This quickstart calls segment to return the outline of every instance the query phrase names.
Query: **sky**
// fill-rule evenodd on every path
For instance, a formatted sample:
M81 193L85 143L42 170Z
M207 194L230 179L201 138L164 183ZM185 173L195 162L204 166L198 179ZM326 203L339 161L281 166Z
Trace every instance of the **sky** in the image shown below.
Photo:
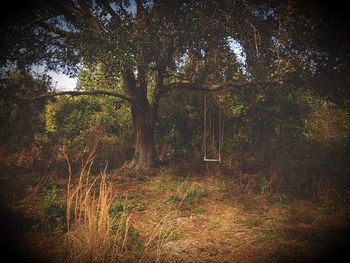
M51 70L48 74L52 77L52 81L54 85L57 89L67 91L74 90L75 86L76 88L77 78L72 78L67 75L59 73L56 73L52 71Z
M47 70L44 64L39 66L33 66L31 69L33 73L42 74L44 73L49 75L52 79L52 82L53 86L59 90L64 91L71 91L75 89L77 82L77 78L74 78L62 73L57 73L51 70Z

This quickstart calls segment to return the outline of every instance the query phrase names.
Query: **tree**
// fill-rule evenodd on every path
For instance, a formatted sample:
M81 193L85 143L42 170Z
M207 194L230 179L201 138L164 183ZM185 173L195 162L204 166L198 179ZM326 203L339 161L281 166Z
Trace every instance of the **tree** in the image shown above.
M282 44L278 46L272 37L278 28L284 6L277 1L270 5L252 1L203 1L195 0L187 1L181 0L173 1L69 0L48 2L50 1L32 1L28 12L19 21L13 22L13 18L5 23L7 27L2 44L3 55L1 62L16 61L17 67L23 68L34 63L43 63L50 69L55 69L74 74L79 66L89 67L98 65L111 82L121 82L122 90L103 88L81 91L62 92L40 95L35 98L42 98L63 95L106 95L116 97L129 102L135 133L135 156L129 167L143 168L151 166L155 163L154 134L160 100L166 94L175 89L186 89L194 91L216 91L229 88L274 85L282 83L275 76L281 77L279 64L272 68L268 66L278 59L279 54L272 52L270 47L274 45L281 49L291 51L296 49ZM229 39L235 39L242 45L247 57L246 77L239 73L239 67L232 67L237 61L237 56L233 55ZM227 63L216 63L223 60L228 59ZM232 69L238 70L232 74Z
M65 96L59 96L53 101L47 102L45 110L46 128L44 134L49 142L53 145L66 148L66 152L70 159L72 165L80 164L82 159L87 158L91 155L94 155L94 166L97 170L104 168L108 159L108 168L112 169L123 164L129 158L132 153L132 125L129 106L127 102L123 103L116 103L117 98L110 96L81 96L77 97ZM97 69L85 69L80 71L76 89L79 90L92 91L100 86L105 87L107 81L101 71Z
M1 125L0 130L0 144L7 147L12 150L20 148L30 148L34 140L35 136L39 134L44 129L45 123L43 115L45 105L43 101L34 104L32 103L23 103L20 97L28 96L26 97L34 96L38 93L47 92L51 84L49 79L45 78L35 78L28 73L24 74L13 71L8 75L6 79L0 81L0 87L1 91L0 98L0 121Z

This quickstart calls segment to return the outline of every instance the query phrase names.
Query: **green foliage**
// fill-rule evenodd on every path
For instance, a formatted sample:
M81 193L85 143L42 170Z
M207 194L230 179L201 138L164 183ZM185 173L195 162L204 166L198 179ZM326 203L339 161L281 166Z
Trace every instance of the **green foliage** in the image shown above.
M265 177L263 177L260 182L259 185L261 195L262 194L266 196L271 196L272 192L272 184L269 178Z
M137 198L133 200L128 200L133 198L131 196L127 194L126 194L125 198L123 198L119 197L115 199L111 206L109 211L110 215L114 218L119 218L124 215L122 214L125 212L136 211L140 212L145 210L145 205L142 201Z
M125 202L126 201L120 198L117 198L113 203L110 208L109 213L110 213L112 217L120 217L121 213L121 212L131 210L132 206L129 204Z
M199 207L196 207L194 211L196 214L200 214L204 212L205 211L203 207L197 206Z
M111 215L115 217L118 213L123 211L125 210L125 206L123 202L122 202L118 199L114 201L109 211Z
M65 212L66 210L64 205L60 202L59 195L59 190L55 184L53 183L49 183L45 189L45 193L43 205L43 210L44 224L51 229L51 225L58 229L62 228L64 224Z
M197 206L200 199L205 197L209 195L209 194L208 190L203 187L202 185L195 183L191 183L187 181L182 181L184 182L178 182L178 185L176 190L176 194L172 195L169 199L169 201L180 206L184 206L185 207L190 208L193 206Z
M300 132L303 124L301 119L300 110L300 105L295 101L297 96L286 87L257 87L250 90L249 94L240 91L231 93L227 99L228 109L227 117L235 125L227 127L228 138L232 138L228 144L236 147L235 149L227 149L236 153L236 157L246 159L253 156L266 155L261 160L265 163L268 151L272 160L276 152L287 141L301 136Z
M135 249L137 251L141 251L144 247L144 245L142 241L138 230L131 224L127 224L128 217L127 218L126 214L117 220L117 222L115 217L114 222L115 223L114 228L117 229L120 234L120 237L124 237L127 236L126 248L123 249L127 250L131 250Z
M156 138L159 145L167 144L171 146L170 153L170 158L176 158L188 156L194 156L198 158L201 151L200 147L201 143L202 129L202 112L201 97L191 92L181 91L183 92L175 92L170 96L165 98L161 101L159 117L159 121L156 128Z
M342 108L329 101L323 100L314 96L309 95L305 98L301 97L307 104L309 108L305 115L304 121L305 129L304 136L309 140L313 141L317 143L326 144L334 144L343 145L347 143L350 131L350 117L349 112Z
M51 84L49 79L45 77L34 77L27 72L19 72L13 71L5 79L1 79L0 84L1 93L0 94L0 144L15 149L20 149L24 147L28 148L32 146L35 136L39 134L44 130L45 120L43 113L45 105L43 101L39 101L34 103L29 100L25 100L23 99L45 93L49 90Z
M130 158L132 150L130 140L132 140L132 125L129 107L114 98L108 97L101 97L87 96L72 98L61 96L56 101L48 103L45 110L46 128L46 132L50 140L59 145L65 145L69 152L72 159L78 161L81 155L85 156L95 151L96 156L94 166L96 171L103 168L108 160L108 168L112 168L121 165L126 159ZM78 89L91 90L102 88L109 83L100 68L92 70L82 70L80 74L78 85ZM118 88L110 86L111 89Z
M321 203L318 208L319 211L321 212L329 215L335 212L336 210L336 206L334 205L329 204Z
M197 85L238 81L259 81L271 77L285 79L282 85L270 85L264 84L226 90L211 96L215 100L222 99L225 114L224 119L225 128L223 154L224 161L230 158L238 162L238 167L245 173L264 173L267 182L262 182L261 191L265 193L271 192L279 185L292 185L290 192L313 192L312 187L321 175L325 175L340 183L349 183L345 176L348 172L350 123L349 110L343 106L350 101L348 96L336 100L337 104L310 91L317 89L325 93L340 92L328 98L339 97L348 85L348 66L343 59L348 53L348 45L342 44L338 37L328 38L315 36L316 31L323 36L333 35L332 26L311 6L304 7L297 2L286 5L275 2L259 5L238 1L223 1L219 4L208 1L174 2L166 6L160 2L144 3L141 9L134 10L137 3L125 1L109 15L110 10L104 5L75 5L72 13L61 7L62 2L48 8L33 9L31 15L41 15L43 11L50 18L49 24L26 23L10 27L15 32L20 28L18 36L24 46L12 45L6 47L8 55L13 55L19 69L37 61L45 61L49 68L66 69L72 73L78 63L84 67L78 73L78 90L91 91L104 89L133 97L146 109L150 105L157 105L158 101L151 101L161 93L160 108L154 107L151 112L158 112L159 119L156 124L156 147L160 152L165 148L168 158L189 159L194 163L202 158L203 124L203 93L180 90L154 94L157 82L162 88L183 81ZM41 161L62 146L66 146L73 162L78 163L91 153L96 154L96 165L98 170L109 160L109 168L117 167L132 156L133 134L130 106L116 98L104 97L61 97L46 104L40 101L34 105L17 100L22 96L31 96L48 91L48 80L31 78L28 74L15 73L2 81L2 94L0 98L1 143L14 147L19 141L29 145L35 144ZM6 43L13 43L7 39L18 35L9 33L5 35ZM273 175L278 178L270 185L266 184ZM276 162L279 166L273 174L270 169ZM32 17L25 17L19 21L33 21ZM81 19L80 13L87 14L87 18ZM123 23L117 23L120 18ZM324 87L334 87L328 90Z
M231 158L237 161L239 169L247 173L264 173L264 179L259 182L260 192L270 196L276 189L289 192L310 195L310 188L322 174L336 182L340 185L349 183L345 176L349 169L345 167L345 162L349 157L347 150L350 132L349 123L349 115L346 109L334 104L303 87L297 88L290 85L280 86L258 86L249 88L249 92L243 89L231 90L222 92L224 112L224 121L225 129L223 151L224 160ZM202 156L201 148L203 132L203 105L202 94L196 94L182 91L173 93L162 101L159 117L160 121L157 127L157 143L171 145L170 158L178 157L185 158L189 157L193 160L199 160ZM271 178L272 173L271 169L277 163L279 167L275 169L274 182ZM158 192L164 187L159 186Z
M135 205L135 210L141 212L139 211L144 211L145 210L145 206L143 202L142 201L138 201Z
M278 193L271 196L270 201L273 203L282 204L286 204L286 205L291 203L294 200L292 196L286 194L280 193Z
M238 90L230 93L226 98L227 107L226 116L224 156L232 156L238 163L243 172L265 174L260 184L260 191L269 195L282 180L284 189L296 193L310 194L310 186L323 174L329 178L333 177L343 181L348 170L344 165L343 158L349 158L345 150L349 139L349 116L346 110L335 105L306 89L293 89L289 85L276 87L261 87L251 88L249 93ZM276 162L279 166L275 174L274 182L270 181L272 174L271 168Z

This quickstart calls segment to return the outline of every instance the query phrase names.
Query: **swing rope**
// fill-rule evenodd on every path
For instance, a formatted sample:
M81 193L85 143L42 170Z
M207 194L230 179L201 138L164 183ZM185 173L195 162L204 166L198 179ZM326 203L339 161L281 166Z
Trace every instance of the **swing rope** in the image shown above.
M204 95L204 127L203 146L204 156L203 160L207 162L217 162L221 163L222 159L221 156L222 144L223 140L224 130L222 119L222 110L221 101L219 101L219 110L218 108L219 113L218 122L218 145L217 158L208 158L207 153L207 126L208 128L207 121L209 122L209 131L211 132L212 138L212 143L216 142L215 141L215 132L214 128L212 124L212 116L211 119L209 114L209 121L208 119L207 116L208 107L207 106L207 97L208 96Z

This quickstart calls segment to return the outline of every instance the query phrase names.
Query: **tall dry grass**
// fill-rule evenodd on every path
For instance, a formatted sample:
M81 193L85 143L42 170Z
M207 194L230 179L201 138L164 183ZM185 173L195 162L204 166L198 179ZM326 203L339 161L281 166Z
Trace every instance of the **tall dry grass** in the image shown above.
M128 237L131 215L127 215L124 211L119 219L114 218L110 215L109 211L114 200L111 185L106 182L106 172L105 170L92 181L90 173L94 158L92 156L86 161L81 170L78 183L75 187L71 185L71 166L68 157L64 154L67 160L69 168L69 177L67 189L67 225L66 244L68 253L67 262L120 262L125 261L125 254L128 241Z
M91 155L84 164L79 175L79 181L73 186L72 179L72 171L70 162L68 157L63 150L63 153L67 161L69 170L69 175L67 187L67 215L66 222L67 226L66 241L67 254L66 262L157 262L161 262L165 252L164 247L169 242L174 231L173 221L178 215L178 211L189 193L189 189L184 195L179 203L177 208L164 216L154 225L150 225L143 237L143 242L139 239L135 240L134 231L136 231L131 222L132 214L127 212L125 208L117 217L109 212L116 198L113 194L111 185L106 180L106 169L100 173L100 175L94 178L91 175L91 169L94 159Z

